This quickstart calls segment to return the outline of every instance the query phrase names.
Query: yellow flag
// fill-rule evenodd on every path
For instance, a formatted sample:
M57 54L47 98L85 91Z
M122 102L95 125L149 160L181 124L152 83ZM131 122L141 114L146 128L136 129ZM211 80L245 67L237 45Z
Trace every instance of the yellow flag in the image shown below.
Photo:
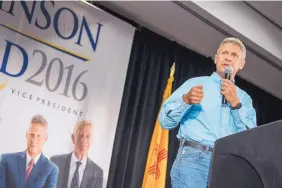
M159 122L157 117L153 134L151 141L148 155L147 160L143 181L142 188L165 188L166 176L167 169L168 147L169 134L168 130L162 129ZM172 85L174 78L175 64L173 64L170 71L170 76L167 82L167 84L163 97L162 103L171 95Z

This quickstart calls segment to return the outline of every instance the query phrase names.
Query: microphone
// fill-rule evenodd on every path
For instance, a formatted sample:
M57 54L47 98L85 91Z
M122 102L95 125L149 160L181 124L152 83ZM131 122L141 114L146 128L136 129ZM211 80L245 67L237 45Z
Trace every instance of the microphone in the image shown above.
M232 72L233 72L233 68L230 66L226 67L225 66L224 77L226 79L231 80ZM224 95L222 95L222 104L225 105L227 104L227 101Z

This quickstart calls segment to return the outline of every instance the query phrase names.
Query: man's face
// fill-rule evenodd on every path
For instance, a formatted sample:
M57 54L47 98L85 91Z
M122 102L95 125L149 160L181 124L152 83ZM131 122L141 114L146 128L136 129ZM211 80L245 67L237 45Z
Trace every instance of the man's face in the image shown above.
M74 146L74 150L80 153L85 155L89 153L88 152L89 149L92 144L92 139L93 135L92 130L92 126L90 125L85 125L74 134L73 133L72 138Z
M27 144L27 149L30 155L33 157L37 156L42 150L44 145L47 140L48 136L47 137L47 132L46 128L42 125L37 123L32 123L26 134Z
M233 68L233 75L235 75L240 68L241 70L244 66L245 62L242 57L243 55L241 48L240 49L239 45L231 43L225 43L227 44L223 44L215 58L215 61L217 72L221 74L224 73L225 69L225 67L230 66Z

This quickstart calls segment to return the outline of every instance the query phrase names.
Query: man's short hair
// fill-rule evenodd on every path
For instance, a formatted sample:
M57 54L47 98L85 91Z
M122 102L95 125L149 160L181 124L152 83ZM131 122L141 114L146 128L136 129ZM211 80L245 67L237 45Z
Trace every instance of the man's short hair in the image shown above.
M75 134L84 127L87 126L92 126L93 129L93 125L91 121L86 120L82 120L82 121L77 122L74 127L73 134Z
M221 48L224 44L230 43L235 44L239 46L242 52L243 56L242 55L242 60L245 60L246 56L246 48L242 42L242 41L237 38L231 37L227 38L225 38L221 43L219 46L218 51L217 49L217 54L218 54Z
M46 128L47 130L48 126L47 120L41 115L38 114L34 115L31 119L31 123L34 123L43 125L45 129Z

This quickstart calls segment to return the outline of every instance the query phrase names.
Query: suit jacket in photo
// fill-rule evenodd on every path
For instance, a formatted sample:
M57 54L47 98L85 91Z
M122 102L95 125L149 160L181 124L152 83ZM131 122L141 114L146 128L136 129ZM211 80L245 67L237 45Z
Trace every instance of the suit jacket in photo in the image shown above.
M91 159L87 158L87 161L83 176L80 188L102 188L103 184L103 171L98 165L94 163ZM54 162L59 168L59 176L57 186L57 188L67 188L68 184L70 166L72 153L69 154L57 155L50 158L50 160Z
M56 188L58 178L59 170L57 166L42 154L36 164L33 168L26 183L25 181L26 171L26 151L22 152L6 154L1 155L0 162L0 188L25 188L23 187L32 188Z

